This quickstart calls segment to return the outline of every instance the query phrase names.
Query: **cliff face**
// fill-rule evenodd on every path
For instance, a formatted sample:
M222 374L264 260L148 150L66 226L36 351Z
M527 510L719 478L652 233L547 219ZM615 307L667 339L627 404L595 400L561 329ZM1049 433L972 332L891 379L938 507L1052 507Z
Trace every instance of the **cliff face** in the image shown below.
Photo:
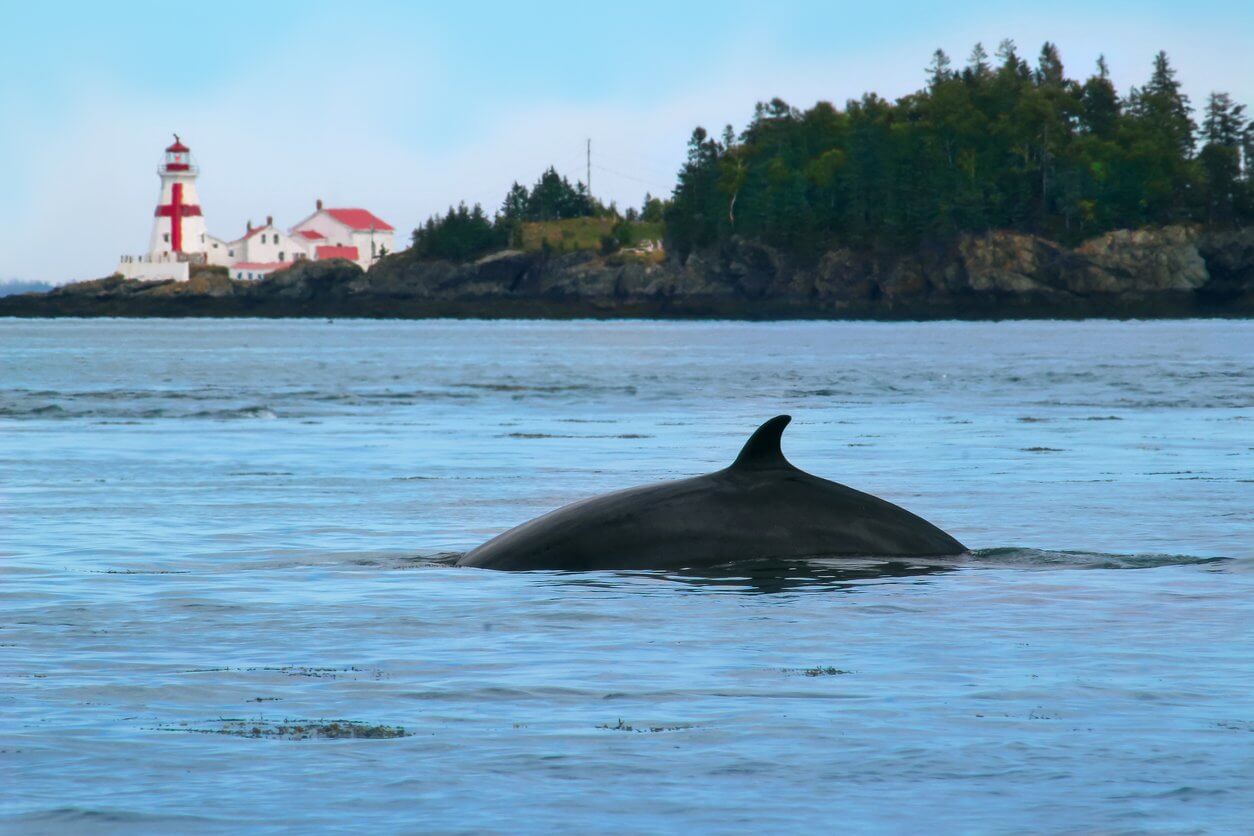
M1112 232L1071 248L1034 236L1004 231L961 237L950 246L905 254L881 255L844 249L828 252L815 264L799 264L770 247L736 238L720 248L656 264L626 256L600 257L587 251L546 257L538 253L501 252L472 263L422 262L402 253L387 257L366 274L349 262L304 262L260 282L234 282L222 276L197 276L187 283L127 281L113 278L67 286L47 294L0 298L0 315L265 316L491 317L642 316L948 318L1254 315L1254 228L1214 231L1176 225L1162 229Z
M372 269L363 282L378 292L424 299L436 307L461 303L498 304L506 311L516 304L603 313L678 315L868 317L1248 315L1254 311L1254 228L1208 233L1193 227L1177 226L1154 230L1116 231L1069 248L1036 236L1004 231L961 237L948 248L885 256L845 249L828 252L814 265L800 265L770 247L736 238L721 248L654 265L597 257L586 252L547 259L520 253L502 253L468 265L420 263L399 254Z
M1213 282L1203 252L1205 237L1194 228L1170 227L1161 230L1115 231L1070 249L1036 236L1003 231L961 237L948 251L917 254L870 264L850 252L837 259L830 253L816 272L814 288L838 306L858 307L879 302L891 309L911 311L920 307L989 314L1021 315L1184 315L1206 312L1211 299L1202 292ZM1254 267L1254 259L1243 262L1246 271ZM1243 235L1254 243L1254 229ZM870 281L857 282L857 276L870 276ZM1254 286L1246 282L1247 295Z

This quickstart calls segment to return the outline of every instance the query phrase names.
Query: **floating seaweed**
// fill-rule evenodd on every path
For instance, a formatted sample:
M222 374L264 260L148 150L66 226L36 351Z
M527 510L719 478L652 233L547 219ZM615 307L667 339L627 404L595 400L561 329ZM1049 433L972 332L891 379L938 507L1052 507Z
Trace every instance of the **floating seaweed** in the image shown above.
M373 724L352 720L290 720L274 721L262 719L230 718L220 718L215 727L199 727L183 724L157 726L157 730L204 734L214 734L259 739L305 740L312 739L391 739L412 736L404 727L381 724Z

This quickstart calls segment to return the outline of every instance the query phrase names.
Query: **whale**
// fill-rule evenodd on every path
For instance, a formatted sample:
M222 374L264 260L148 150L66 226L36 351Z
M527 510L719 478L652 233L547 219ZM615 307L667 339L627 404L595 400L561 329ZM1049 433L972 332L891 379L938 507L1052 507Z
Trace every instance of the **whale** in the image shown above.
M795 560L819 558L918 558L959 556L969 551L962 543L933 524L888 501L798 469L784 457L781 447L782 435L792 418L783 414L766 421L752 434L730 466L706 475L626 489L572 503L510 529L457 558L456 566L519 571L678 570L718 566L748 560Z

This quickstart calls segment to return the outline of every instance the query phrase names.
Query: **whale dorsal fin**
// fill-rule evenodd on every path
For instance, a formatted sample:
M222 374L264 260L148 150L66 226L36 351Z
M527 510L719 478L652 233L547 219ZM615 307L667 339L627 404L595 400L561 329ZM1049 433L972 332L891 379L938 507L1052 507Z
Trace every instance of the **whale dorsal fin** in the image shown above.
M731 465L731 469L756 469L776 467L792 467L781 452L781 438L784 430L791 420L790 415L781 415L768 420L755 431L745 444L736 460Z

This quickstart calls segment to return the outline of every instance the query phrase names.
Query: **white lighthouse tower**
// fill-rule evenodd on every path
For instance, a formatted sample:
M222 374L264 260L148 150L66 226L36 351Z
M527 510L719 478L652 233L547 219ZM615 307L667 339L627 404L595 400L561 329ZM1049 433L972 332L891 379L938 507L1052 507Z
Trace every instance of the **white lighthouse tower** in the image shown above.
M174 143L165 149L165 157L158 169L161 185L159 200L155 212L148 252L139 256L123 256L117 272L128 278L188 280L191 265L205 263L207 238L206 228L195 185L198 169L192 160L190 150L175 133Z

